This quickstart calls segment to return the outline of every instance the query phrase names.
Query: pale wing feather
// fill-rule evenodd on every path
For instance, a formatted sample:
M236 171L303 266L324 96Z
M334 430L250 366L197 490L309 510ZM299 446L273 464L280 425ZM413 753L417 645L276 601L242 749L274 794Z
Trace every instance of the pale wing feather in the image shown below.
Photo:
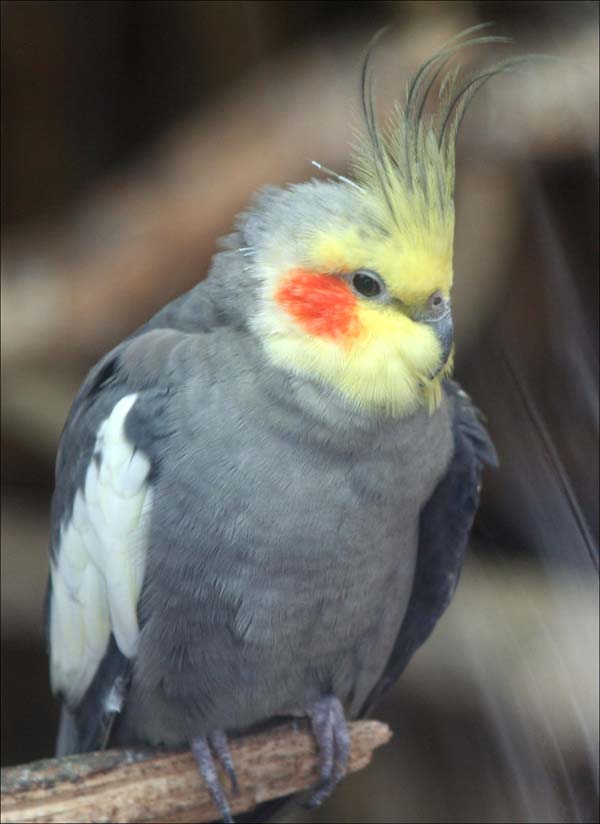
M145 528L152 505L152 496L148 481L150 461L130 443L125 434L125 420L139 396L132 394L120 400L98 430L94 452L82 488L76 493L70 518L61 525L59 547L51 567L52 593L50 616L51 675L53 689L62 693L70 704L77 704L88 688L107 649L111 631L121 652L129 658L135 654L138 641L137 603L143 579L145 555Z

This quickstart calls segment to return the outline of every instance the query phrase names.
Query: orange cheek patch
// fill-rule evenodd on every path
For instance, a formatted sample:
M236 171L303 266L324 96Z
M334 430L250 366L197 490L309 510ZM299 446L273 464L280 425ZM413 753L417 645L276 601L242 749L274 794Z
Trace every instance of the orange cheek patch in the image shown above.
M331 276L302 269L295 269L290 272L277 289L275 299L300 326L312 335L333 339L347 340L358 334L359 324L357 313L357 301L347 284Z

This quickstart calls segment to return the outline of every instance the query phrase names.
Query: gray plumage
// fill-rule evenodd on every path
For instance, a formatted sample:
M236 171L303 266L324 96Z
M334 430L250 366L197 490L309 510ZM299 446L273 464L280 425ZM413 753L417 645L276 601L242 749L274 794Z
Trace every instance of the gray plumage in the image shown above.
M466 46L504 40L480 35L481 24L453 38L414 75L404 107L398 106L384 130L377 127L368 59L362 72L366 136L353 154L354 181L334 174L335 180L262 190L215 257L208 279L164 308L99 362L81 387L61 437L52 507L51 570L46 606L52 685L64 700L56 752L61 755L117 744L189 745L221 818L232 822L228 801L213 765L215 755L235 786L235 772L225 737L283 715L308 715L320 753L320 780L311 801L320 804L345 773L350 748L346 720L368 714L431 632L455 591L477 505L483 464L496 462L494 449L470 400L446 376L452 349L451 303L455 140L467 102L488 77L515 64L509 60L458 85L455 73L443 74L449 59ZM439 111L428 120L424 112L437 80L441 80ZM274 809L269 805L250 814L254 822Z
M482 462L493 460L493 451L468 402L446 381L441 404L432 414L424 407L404 418L362 411L324 382L296 375L272 364L248 322L258 299L259 276L240 246L258 250L267 229L289 231L290 192L268 191L242 220L215 259L209 278L168 306L100 361L82 386L65 427L58 457L52 512L52 555L57 563L65 525L73 519L76 493L84 490L89 465L105 459L96 446L99 429L120 400L135 393L138 397L124 421L127 441L148 459L152 506L147 531L143 584L137 606L140 633L136 656L124 656L113 636L85 694L65 707L58 744L58 754L96 748L107 743L183 745L217 731L236 732L276 716L304 714L324 696L337 697L350 717L360 716L398 673L432 628L454 590L474 510ZM421 519L426 504L440 500L430 518L454 524L453 501L462 490L467 495L446 547L432 546L428 555L438 564L432 578L429 559L419 561L425 531ZM340 208L335 184L307 185L305 207L317 222L325 212L342 221L349 207ZM436 495L446 480L451 492Z

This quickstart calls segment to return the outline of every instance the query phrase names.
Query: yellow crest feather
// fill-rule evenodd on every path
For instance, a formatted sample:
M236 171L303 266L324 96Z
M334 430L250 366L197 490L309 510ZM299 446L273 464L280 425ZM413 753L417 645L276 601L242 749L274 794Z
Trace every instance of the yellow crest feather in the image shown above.
M480 24L464 31L446 43L442 49L426 61L411 80L404 105L396 104L383 129L379 127L376 116L372 73L370 67L371 49L367 53L362 70L362 105L367 134L356 145L352 165L355 177L376 206L379 219L391 235L400 235L405 244L428 242L434 237L436 248L444 247L451 253L454 227L454 210L455 148L457 135L466 107L478 89L491 77L510 68L518 59L510 59L459 82L460 67L447 73L440 86L437 111L425 120L425 109L432 90L450 59L455 53L471 45L510 42L508 38L493 36L469 36L490 24Z

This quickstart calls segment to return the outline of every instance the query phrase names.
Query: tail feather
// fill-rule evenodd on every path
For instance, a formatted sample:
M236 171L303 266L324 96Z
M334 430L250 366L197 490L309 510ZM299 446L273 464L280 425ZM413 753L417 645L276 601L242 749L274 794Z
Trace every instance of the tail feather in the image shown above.
M77 722L75 715L63 704L60 717L56 745L56 757L60 757L72 754L80 751L80 739Z

